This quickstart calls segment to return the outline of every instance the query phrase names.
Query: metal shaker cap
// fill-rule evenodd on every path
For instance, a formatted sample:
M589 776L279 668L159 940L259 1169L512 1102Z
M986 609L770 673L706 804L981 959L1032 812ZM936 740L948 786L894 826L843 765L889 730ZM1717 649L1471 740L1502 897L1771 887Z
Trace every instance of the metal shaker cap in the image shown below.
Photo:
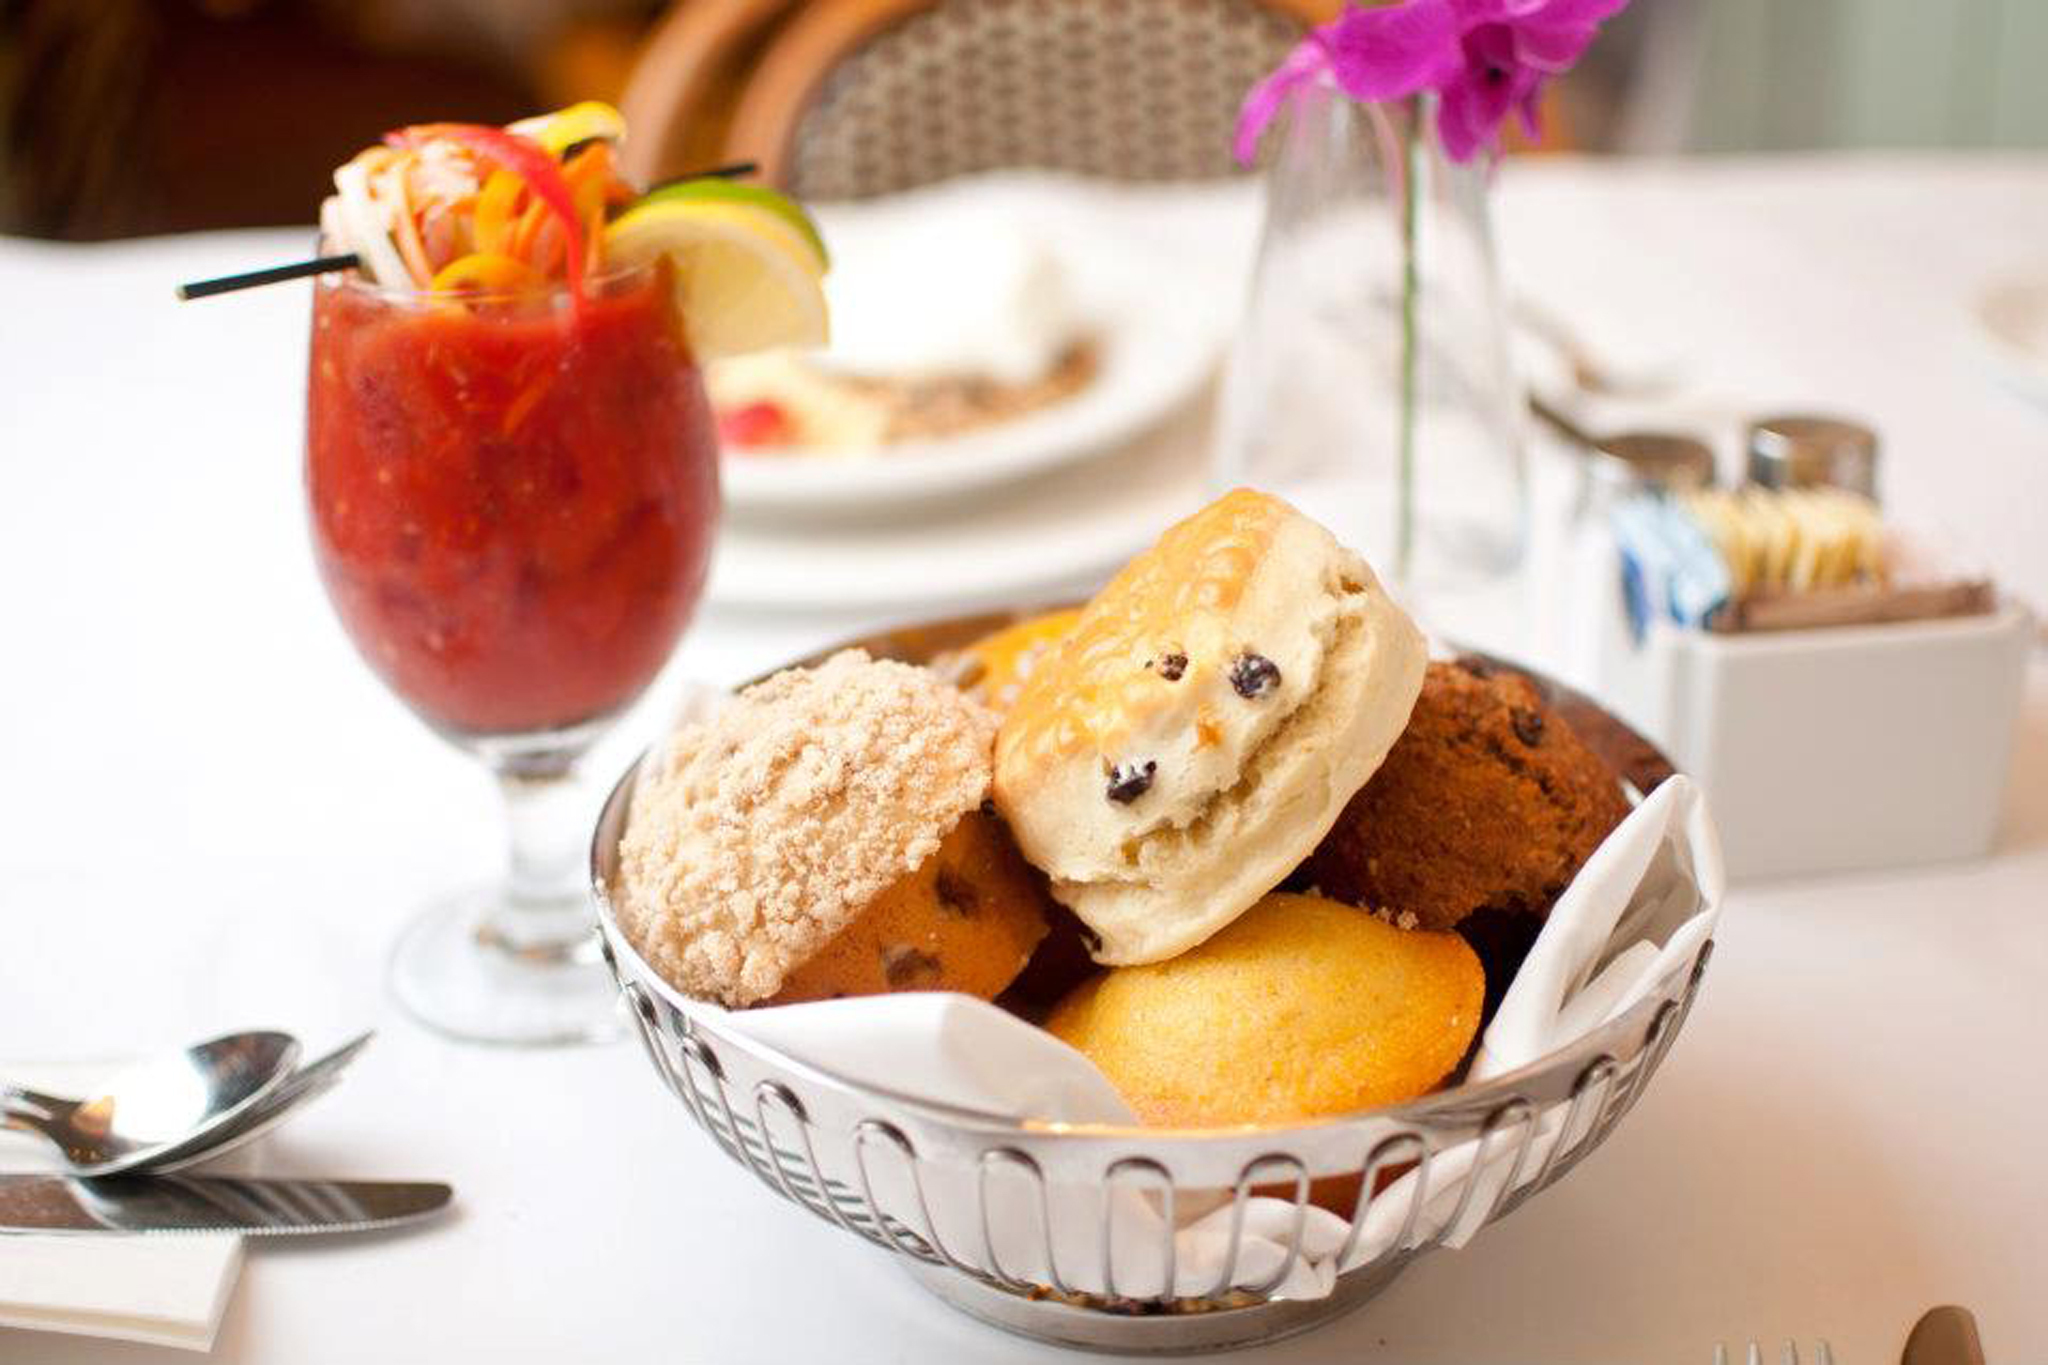
M1749 480L1766 487L1781 488L1827 485L1848 489L1876 498L1877 436L1871 429L1851 420L1807 415L1788 415L1759 419L1751 424L1747 438Z
M1689 435L1639 430L1602 439L1596 449L1625 467L1630 482L1676 491L1709 487L1715 482L1715 462L1711 448L1705 442Z

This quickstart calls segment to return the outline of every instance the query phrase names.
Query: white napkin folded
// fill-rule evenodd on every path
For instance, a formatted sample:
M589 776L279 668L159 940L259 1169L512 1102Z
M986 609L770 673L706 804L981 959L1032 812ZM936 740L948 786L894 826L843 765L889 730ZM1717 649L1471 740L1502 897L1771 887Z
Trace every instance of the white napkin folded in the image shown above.
M242 1266L242 1239L233 1235L109 1234L97 1235L0 1234L0 1326L79 1334L201 1351L209 1351ZM0 1072L11 1081L55 1094L80 1094L114 1070L112 1066L68 1067L4 1064ZM10 1173L59 1169L46 1145L30 1136L0 1129L0 1169Z
M1724 885L1718 843L1698 788L1682 775L1660 785L1603 843L1559 901L1482 1039L1470 1079L1497 1077L1554 1052L1625 1012L1674 972L1685 971L1714 929ZM717 1025L861 1084L934 1101L1040 1121L1133 1123L1134 1117L1093 1063L1055 1038L987 1003L960 995L902 994L717 1014ZM928 1225L951 1254L983 1264L990 1249L1010 1275L1046 1280L1044 1224L1037 1188L1023 1179L989 1179L991 1249L984 1247L978 1170L927 1165L922 1195L900 1158L870 1155L866 1171L839 1168L820 1150L825 1176L846 1200L868 1185L881 1209L921 1235ZM1299 1256L1289 1256L1297 1214L1287 1199L1250 1198L1233 1284L1256 1286L1287 1264L1278 1297L1313 1298L1330 1294L1338 1270L1380 1256L1401 1234L1416 1176L1410 1172L1374 1199L1343 1268L1335 1260L1351 1232L1350 1222L1313 1206L1304 1211ZM1563 1102L1534 1117L1528 1151L1517 1167L1520 1132L1480 1153L1477 1141L1441 1152L1430 1162L1428 1197L1409 1230L1407 1246L1434 1238L1459 1247L1476 1231L1511 1172L1524 1184L1540 1171L1568 1116ZM1158 1293L1163 1275L1161 1208L1151 1193L1131 1188L1113 1199L1109 1221L1116 1292L1137 1297ZM1100 1189L1051 1181L1044 1192L1058 1236L1051 1250L1067 1285L1104 1293ZM1191 1295L1213 1292L1229 1258L1232 1210L1180 1208L1174 1259L1175 1292ZM1575 1142L1594 1105L1571 1126ZM1635 1072L1633 1063L1614 1082L1627 1087Z
M209 1350L240 1270L243 1249L239 1236L75 1236L0 1236L0 1326L69 1333L203 1351Z

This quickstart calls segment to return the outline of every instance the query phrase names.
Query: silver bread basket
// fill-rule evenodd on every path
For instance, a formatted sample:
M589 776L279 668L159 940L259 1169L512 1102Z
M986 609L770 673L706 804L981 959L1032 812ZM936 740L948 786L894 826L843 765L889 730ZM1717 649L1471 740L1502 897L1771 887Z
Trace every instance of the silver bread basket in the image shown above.
M1484 1083L1458 1086L1402 1105L1314 1123L1193 1132L1100 1125L1050 1125L964 1110L840 1078L720 1026L719 1014L677 993L648 968L619 931L607 897L637 764L610 795L593 841L593 883L606 959L652 1067L714 1143L778 1195L894 1255L933 1293L965 1312L1006 1329L1056 1344L1132 1353L1223 1349L1276 1339L1321 1324L1362 1303L1454 1228L1502 1218L1590 1154L1633 1107L1682 1028L1708 962L1711 941L1621 1017L1536 1064ZM1375 1257L1339 1252L1333 1291L1323 1298L1288 1298L1275 1294L1296 1264L1312 1182L1358 1176L1352 1238L1394 1173L1420 1165L1397 1236ZM1673 772L1657 750L1589 700L1538 679L1578 733L1641 794ZM855 642L879 656L927 663L1016 618L1006 614L940 621ZM1230 1239L1224 1273L1192 1293L1174 1268L1176 1213L1220 1210ZM1252 1194L1291 1199L1295 1218L1280 1261L1264 1279L1248 1284L1238 1262ZM1504 1166L1505 1178L1468 1178L1448 1221L1418 1219L1440 1157L1476 1142L1472 1173ZM1150 1199L1165 1233L1141 1252L1151 1274L1131 1277L1132 1247L1114 1247L1113 1197ZM1040 1247L1028 1266L1005 1264L990 1220L1018 1216L1020 1188ZM1539 1116L1564 1111L1554 1138L1538 1142Z

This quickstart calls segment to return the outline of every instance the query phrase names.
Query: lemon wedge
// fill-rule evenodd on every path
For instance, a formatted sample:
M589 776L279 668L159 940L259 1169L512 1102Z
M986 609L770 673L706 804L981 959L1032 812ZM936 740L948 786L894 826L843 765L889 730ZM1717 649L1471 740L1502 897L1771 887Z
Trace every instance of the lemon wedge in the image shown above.
M686 196L645 200L626 211L606 228L603 252L608 263L631 266L665 257L671 262L679 309L695 357L703 361L775 347L823 346L829 333L822 281L825 265L821 251L782 215L756 202L734 197Z
M560 110L532 117L507 125L508 131L530 138L556 157L573 144L595 139L616 143L625 137L626 126L620 113L608 104L598 101L583 101Z

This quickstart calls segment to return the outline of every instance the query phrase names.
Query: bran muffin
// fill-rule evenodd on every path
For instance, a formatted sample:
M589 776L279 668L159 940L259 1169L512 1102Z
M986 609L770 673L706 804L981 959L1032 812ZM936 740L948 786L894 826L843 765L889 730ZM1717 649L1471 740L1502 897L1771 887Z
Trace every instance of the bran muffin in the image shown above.
M1474 658L1452 663L1432 661L1407 729L1305 865L1306 880L1328 896L1370 908L1405 926L1448 931L1482 908L1542 916L1629 808L1616 777L1545 702L1528 679Z

